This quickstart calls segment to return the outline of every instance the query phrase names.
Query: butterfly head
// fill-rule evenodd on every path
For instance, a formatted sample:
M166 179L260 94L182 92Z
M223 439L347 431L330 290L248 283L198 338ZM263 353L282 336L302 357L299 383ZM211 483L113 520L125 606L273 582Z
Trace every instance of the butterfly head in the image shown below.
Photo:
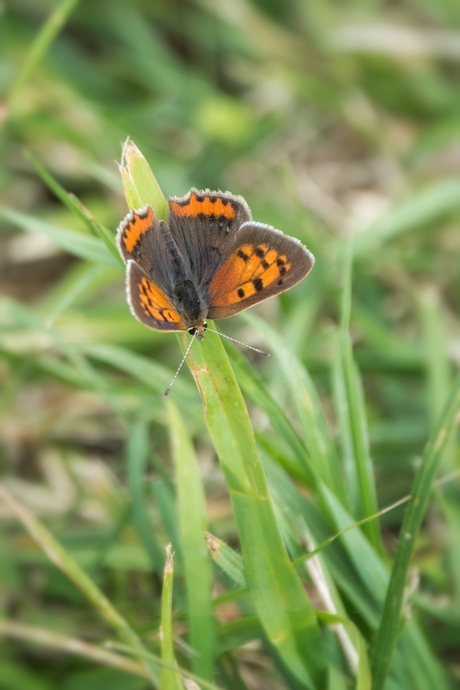
M189 327L187 330L190 335L197 337L197 339L202 340L204 339L204 332L207 328L207 324L204 320L203 322L198 324L194 326Z

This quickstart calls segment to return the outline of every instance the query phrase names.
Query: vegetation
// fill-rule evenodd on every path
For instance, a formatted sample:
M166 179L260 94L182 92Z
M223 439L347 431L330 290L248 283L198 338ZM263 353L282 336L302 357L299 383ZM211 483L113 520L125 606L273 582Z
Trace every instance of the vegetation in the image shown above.
M459 445L460 242L459 113L460 8L452 1L346 3L267 0L207 1L19 0L4 6L0 21L1 258L0 337L0 570L1 612L0 684L1 690L201 688L448 690L459 682L458 641L460 636ZM225 333L270 352L266 359L209 333L191 352L167 400L163 396L190 338L150 331L131 317L124 294L124 269L113 236L128 208L117 163L126 137L131 137L145 157L126 199L161 202L161 192L149 184L148 161L165 195L183 195L192 187L228 190L246 197L254 217L299 238L317 257L312 274L293 290L216 326Z

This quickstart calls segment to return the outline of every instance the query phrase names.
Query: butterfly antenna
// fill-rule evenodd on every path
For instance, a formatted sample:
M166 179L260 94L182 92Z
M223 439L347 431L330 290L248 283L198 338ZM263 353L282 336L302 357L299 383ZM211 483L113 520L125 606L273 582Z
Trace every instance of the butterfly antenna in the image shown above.
M215 333L231 341L248 348L254 351L259 354L266 356L270 356L270 354L260 349L256 348L241 341L231 337L218 331L206 327L205 330Z
M165 397L168 396L175 381L188 355L197 334L196 330L187 348L185 353L175 374L171 382L165 391L164 394Z

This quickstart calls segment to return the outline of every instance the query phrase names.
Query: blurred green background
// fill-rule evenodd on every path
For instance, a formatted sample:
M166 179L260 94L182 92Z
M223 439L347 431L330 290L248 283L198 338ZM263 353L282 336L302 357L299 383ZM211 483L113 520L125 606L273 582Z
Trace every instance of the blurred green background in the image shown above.
M156 646L162 571L154 560L176 533L174 486L162 393L182 356L173 335L155 334L134 321L125 302L123 267L99 250L88 226L50 191L33 161L37 161L69 192L74 193L99 223L114 231L127 210L117 169L122 143L129 135L145 155L166 195L184 195L191 187L227 190L246 197L254 217L297 237L312 250L318 261L310 277L294 290L253 310L276 330L311 373L340 454L347 455L332 383L334 341L340 319L346 248L354 235L351 331L355 358L362 376L379 507L384 507L409 493L421 451L446 398L460 359L460 4L454 0L361 1L249 0L107 0L89 1L14 0L0 3L0 414L2 483L40 518L86 568L118 608ZM98 616L30 540L5 505L0 505L0 599L5 617L98 643L111 635ZM448 685L459 681L460 597L459 483L455 477L437 490L418 542L415 564L421 583L413 604L436 663L444 667ZM0 689L145 688L145 680L6 635L0 647ZM205 432L201 403L185 367L172 393L197 443L211 531L238 547L231 508L219 467ZM220 677L223 687L285 688L287 681L265 666L263 646L240 650L241 638L222 655ZM246 355L278 404L290 413L289 387L276 362ZM125 443L133 419L147 423L151 449L142 469L127 465ZM247 317L218 323L224 332L270 351L270 342ZM401 506L382 517L384 543L393 554L402 515ZM251 403L250 412L257 432L277 440L264 412ZM459 455L453 447L442 460L444 474L458 468ZM218 616L221 624L240 617L231 605Z

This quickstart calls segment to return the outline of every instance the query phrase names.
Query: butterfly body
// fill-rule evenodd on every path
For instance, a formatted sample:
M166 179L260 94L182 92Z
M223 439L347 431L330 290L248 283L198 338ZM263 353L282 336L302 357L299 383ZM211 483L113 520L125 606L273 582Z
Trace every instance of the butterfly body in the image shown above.
M129 213L119 226L117 239L120 252L127 265L127 285L128 301L134 315L145 325L159 331L189 331L202 340L207 319L226 318L293 286L305 277L314 264L314 257L300 242L269 226L252 221L249 209L244 199L227 193L192 190L185 197L170 199L167 222L157 220L151 207Z

